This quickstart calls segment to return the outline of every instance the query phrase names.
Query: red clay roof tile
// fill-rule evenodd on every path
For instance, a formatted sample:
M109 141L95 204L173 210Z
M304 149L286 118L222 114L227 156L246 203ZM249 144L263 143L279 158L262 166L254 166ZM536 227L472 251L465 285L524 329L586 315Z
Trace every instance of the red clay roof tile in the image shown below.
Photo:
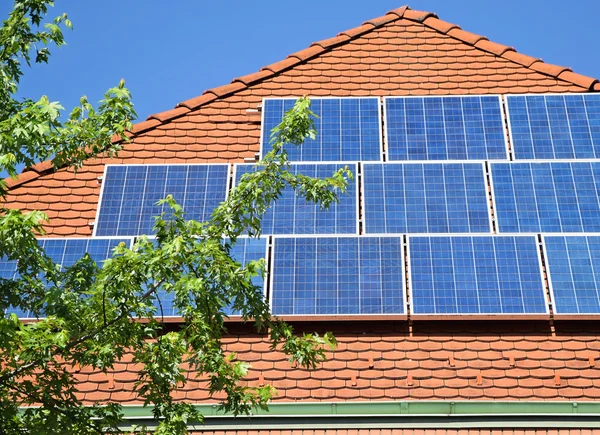
M455 28L448 31L447 35L451 36L464 42L471 45L475 45L477 42L488 39L486 37L469 32L463 30L459 28Z
M560 79L573 83L586 89L591 89L594 84L599 83L597 79L585 76L575 73L571 71L565 71L557 76Z
M338 36L346 35L347 36L351 38L355 38L356 37L364 34L374 29L375 27L374 25L370 24L363 24L363 25L344 31L339 33Z
M177 107L177 108L151 115L146 120L157 120L163 123L183 115L190 110L186 107Z

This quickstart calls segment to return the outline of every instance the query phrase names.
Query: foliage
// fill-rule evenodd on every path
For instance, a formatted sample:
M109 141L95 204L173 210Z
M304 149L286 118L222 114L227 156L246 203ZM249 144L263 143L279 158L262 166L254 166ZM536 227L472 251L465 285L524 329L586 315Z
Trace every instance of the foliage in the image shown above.
M135 388L160 422L157 432L167 434L185 433L188 424L203 419L192 405L173 401L172 392L187 382L189 372L203 375L212 393L225 392L222 408L235 414L248 413L255 407L264 408L275 392L271 386L251 387L242 382L250 365L223 351L221 340L226 331L224 308L230 305L259 330L269 334L273 347L284 350L291 362L310 369L324 359L326 346L334 347L335 339L329 334L294 334L291 326L270 315L269 308L250 279L265 272L264 260L242 266L231 258L230 249L241 234L260 235L260 218L273 201L277 200L288 185L300 195L325 207L336 201L352 174L344 167L325 180L290 174L284 144L300 146L307 137L315 137L309 99L302 97L272 134L273 149L257 166L257 171L246 175L206 223L186 220L183 209L169 196L164 201L170 212L156 218L156 240L140 237L131 250L121 244L101 269L87 255L67 269L53 263L38 245L35 236L43 233L44 214L38 211L27 213L7 208L0 209L0 256L19 262L16 279L0 279L0 313L10 306L32 311L44 319L25 326L13 315L0 318L0 427L4 433L69 434L117 433L122 414L118 404L83 405L72 373L87 366L107 372L128 352L143 367ZM65 14L44 25L43 19L52 3L46 0L18 0L0 31L0 166L14 176L18 165L29 167L42 160L51 158L55 168L80 168L87 158L101 154L109 157L118 152L135 115L129 92L122 83L108 91L96 110L84 97L65 122L61 121L62 106L43 97L36 101L16 98L23 62L48 62L50 45L64 44L62 29L72 27ZM170 292L185 321L177 330L166 330L157 309L158 290ZM0 193L5 197L5 186L0 186Z

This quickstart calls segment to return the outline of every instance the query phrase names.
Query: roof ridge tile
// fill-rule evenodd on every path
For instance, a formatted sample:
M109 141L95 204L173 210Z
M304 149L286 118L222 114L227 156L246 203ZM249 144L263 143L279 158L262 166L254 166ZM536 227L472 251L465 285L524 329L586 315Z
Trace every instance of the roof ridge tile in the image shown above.
M475 47L480 49L494 54L498 56L501 56L508 51L517 51L512 47L506 45L490 41L486 38L487 39L482 39L478 41L478 42L474 44Z
M339 35L331 38L326 39L312 43L311 46L319 46L325 49L333 47L346 42L350 40L350 37L346 35Z
M269 76L270 76L270 72L266 71L260 71L253 73L249 74L236 78L233 79L232 82L239 82L244 84L247 86L249 86Z
M390 15L394 14L395 15L399 18L402 18L407 10L409 9L408 5L407 5L391 10L386 13L386 15Z
M338 33L337 37L338 36L340 36L345 35L351 38L354 38L370 31L376 28L373 24L364 24L362 25L354 28Z
M319 55L323 53L327 49L319 45L312 44L307 48L299 51L289 55L287 58L295 58L302 62Z
M385 15L372 19L366 21L362 23L362 25L369 24L373 25L376 28L380 27L391 22L395 21L399 19L399 16L396 14L392 14L388 13Z
M201 95L185 101L178 103L176 107L186 107L190 109L190 110L194 110L203 105L216 99L217 99L217 96L213 94L207 94L206 92Z
M473 46L477 43L483 40L487 41L488 40L485 36L480 35L457 28L453 28L446 33L447 35L466 43Z
M450 30L455 29L461 29L460 25L453 24L440 19L435 16L432 16L425 19L422 24L446 35Z
M590 90L595 84L599 82L598 79L593 78L588 76L585 76L568 70L564 71L557 76L557 78L567 81Z
M181 106L165 111L150 115L146 120L157 120L162 123L167 121L181 116L189 112L190 110L189 108L182 106Z
M284 59L261 68L261 71L270 71L273 75L283 71L301 62L298 59L290 57L291 55Z
M435 13L424 11L420 11L407 8L403 15L403 19L404 18L422 23L428 18L431 17L437 18L437 15Z
M539 58L537 58L520 53L516 52L509 52L511 51L505 53L502 57L512 61L528 68L533 64L537 62L544 62Z

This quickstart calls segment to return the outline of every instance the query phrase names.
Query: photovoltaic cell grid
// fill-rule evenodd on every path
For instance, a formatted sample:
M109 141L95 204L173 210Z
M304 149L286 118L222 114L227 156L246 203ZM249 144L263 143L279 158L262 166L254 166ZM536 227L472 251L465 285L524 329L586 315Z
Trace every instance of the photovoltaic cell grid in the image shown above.
M540 260L535 236L440 236L438 237L409 237L409 263L412 312L416 315L452 314L463 315L507 314L525 314L536 315L548 313L545 297L545 291L541 273Z
M267 238L238 238L234 246L232 246L230 251L232 258L244 266L249 262L267 258ZM162 315L166 317L179 317L181 314L178 309L174 306L174 297L173 293L168 293L163 291L159 291L158 296L160 304L155 300L156 314L158 316ZM262 276L255 276L252 280L253 284L261 288L264 295L264 281ZM229 316L241 315L235 311L230 307L225 307L224 313Z
M450 96L446 97L384 97L387 152L389 161L410 160L474 160L507 159L508 155L500 100L499 96Z
M404 258L401 237L328 237L284 238L276 237L274 241L271 274L272 272L271 300L272 312L276 315L376 315L391 314L402 315L406 314L404 293Z
M165 198L170 194L183 208L186 218L205 222L214 210L226 197L229 178L229 164L224 164L196 165L107 165L103 185L102 195L95 227L95 236L134 236L153 233L154 218L166 210L168 215L168 207L164 205L156 205L157 201Z
M549 272L551 292L554 304L553 308L556 315L563 315L600 314L600 236L543 236L544 240L546 263Z
M365 97L361 98L311 98L310 110L318 116L313 120L317 134L314 140L308 139L299 147L292 145L285 146L290 161L380 161L382 156L379 98L375 97ZM294 106L296 99L265 99L263 110L262 156L271 150L270 138L271 130L281 122L284 114Z
M590 94L580 95L523 95L506 97L511 138L515 159L561 159L584 158L600 158L600 94Z
M514 162L509 164L501 163L491 163L492 184L495 201L495 211L500 232L600 232L600 162L538 162L532 163Z
M61 239L58 238L54 239L39 239L38 243L52 260L63 267L70 267L87 253L100 267L104 261L112 256L112 252L121 242L126 243L127 247L132 247L133 239L129 238L115 239L117 238ZM17 271L17 265L15 261L8 262L3 260L0 264L1 278L13 279ZM15 313L20 318L32 318L33 314L19 309L13 308L8 310L6 314Z
M291 188L286 187L282 195L271 207L262 219L262 234L358 234L358 215L356 177L354 180L350 180L346 192L338 194L339 203L334 203L327 209L321 209L319 205L307 202L302 198L296 195ZM346 166L356 175L358 165L345 163L321 163L319 164L292 164L290 168L291 173L320 178L330 177L335 171ZM256 167L252 164L237 164L235 168L235 180L237 185L243 174L255 171Z
M389 163L379 164L365 163L362 168L363 174L363 197L365 232L371 234L398 233L491 233L491 225L483 163L429 163L425 164L411 163Z

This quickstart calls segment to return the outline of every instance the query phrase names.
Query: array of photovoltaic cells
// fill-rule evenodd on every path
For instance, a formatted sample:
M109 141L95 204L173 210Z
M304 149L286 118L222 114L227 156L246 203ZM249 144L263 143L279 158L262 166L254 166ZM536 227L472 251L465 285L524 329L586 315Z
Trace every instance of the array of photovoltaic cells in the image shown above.
M504 130L500 96L447 96L443 97L384 97L387 152L389 161L408 160L473 160L508 159L507 147Z
M492 182L495 201L495 212L500 232L600 232L600 161L598 162L543 162L527 163L523 162L503 163L491 163Z
M195 165L107 165L103 185L102 195L95 227L95 236L134 236L153 233L154 217L169 211L167 205L156 205L158 201L170 195L182 206L187 219L206 221L214 210L226 197L229 178L229 164L197 164Z
M554 313L559 315L580 314L600 314L600 236L544 236L546 264L549 274Z
M262 234L358 234L358 215L356 177L354 180L349 180L348 188L345 193L339 193L339 203L332 204L329 209L321 209L319 205L309 203L302 198L296 195L290 187L286 187L281 197L277 199L262 219ZM291 173L320 178L330 177L338 169L348 166L353 174L357 174L357 165L345 163L322 163L318 164L292 164L290 168ZM235 179L237 184L243 174L256 171L255 165L249 164L237 164L235 168Z
M120 242L127 243L127 247L131 247L134 239L128 238L91 238L65 239L53 238L51 239L39 239L38 242L45 252L55 263L64 267L70 267L86 253L99 265L112 256L112 252ZM0 261L0 278L11 279L15 278L17 271L17 265L16 261ZM24 311L20 309L10 308L7 313L15 313L20 318L29 318L34 317L33 313Z
M379 98L374 97L352 98L311 98L310 110L318 116L313 119L317 134L315 139L308 139L299 147L292 145L285 146L290 161L380 161L382 156ZM281 122L284 114L294 106L296 99L265 99L263 110L262 156L271 150L270 138L271 130Z
M405 314L403 250L401 237L324 237L290 238L276 237L274 241L271 271L272 275L271 298L272 312L276 315L330 315Z
M499 314L547 314L544 285L542 280L540 260L535 236L435 236L433 237L409 237L409 262L411 293L411 305L413 313L417 315L450 314L468 315Z
M244 267L249 262L267 258L267 238L238 238L236 242L231 248L230 255ZM158 291L158 298L160 301L155 301L156 311L156 316L177 317L181 315L179 311L174 305L174 297L173 293L169 293L162 291ZM262 276L256 276L252 278L252 283L256 286L260 287L264 294L264 281ZM225 307L224 313L229 316L241 315L235 311L230 307Z
M363 176L363 197L365 232L370 234L393 233L464 233L491 232L491 225L483 163L389 163L377 164L365 163L362 168Z
M555 95L522 95L506 97L511 139L516 159L560 159L583 158L600 158L600 94L591 94Z

